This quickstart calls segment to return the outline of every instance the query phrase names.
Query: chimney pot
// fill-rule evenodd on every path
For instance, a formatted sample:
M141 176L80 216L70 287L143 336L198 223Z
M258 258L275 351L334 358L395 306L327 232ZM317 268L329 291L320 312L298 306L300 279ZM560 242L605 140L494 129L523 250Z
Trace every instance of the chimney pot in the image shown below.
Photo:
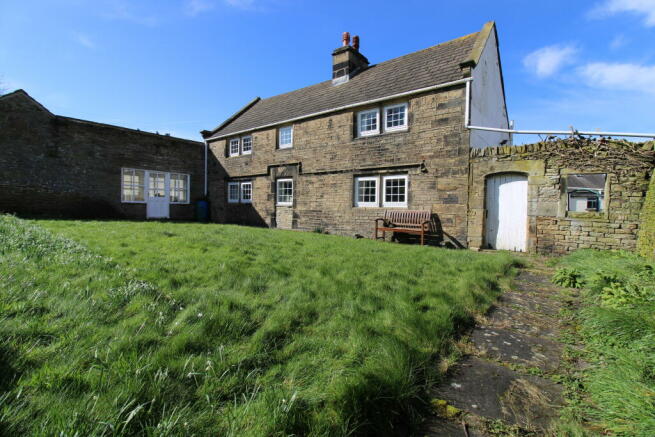
M350 33L348 32L343 32L342 37L342 42L344 47L349 45L350 43Z
M360 42L359 35L358 37L357 35L353 37L352 42L353 42L352 45L355 50L359 50L359 46Z

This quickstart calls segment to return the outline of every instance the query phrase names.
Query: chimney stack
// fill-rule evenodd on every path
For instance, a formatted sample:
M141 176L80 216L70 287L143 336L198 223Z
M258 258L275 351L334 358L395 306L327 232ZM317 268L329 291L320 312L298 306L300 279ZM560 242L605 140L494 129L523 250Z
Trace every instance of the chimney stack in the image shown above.
M334 50L332 54L333 64L333 68L332 79L333 85L338 85L346 82L351 78L368 67L369 61L359 51L359 36L353 36L353 46L350 45L350 33L345 31L342 35L342 46Z

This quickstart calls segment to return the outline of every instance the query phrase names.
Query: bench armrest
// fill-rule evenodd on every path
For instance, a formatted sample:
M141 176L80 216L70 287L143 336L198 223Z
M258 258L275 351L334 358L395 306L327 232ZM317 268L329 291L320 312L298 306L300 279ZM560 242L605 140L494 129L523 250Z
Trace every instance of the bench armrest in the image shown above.
M385 226L387 224L387 220L383 218L377 218L375 219L376 225L377 226L379 226L379 222L382 221Z
M430 229L431 220L426 221L422 222L421 226L425 231L429 231Z

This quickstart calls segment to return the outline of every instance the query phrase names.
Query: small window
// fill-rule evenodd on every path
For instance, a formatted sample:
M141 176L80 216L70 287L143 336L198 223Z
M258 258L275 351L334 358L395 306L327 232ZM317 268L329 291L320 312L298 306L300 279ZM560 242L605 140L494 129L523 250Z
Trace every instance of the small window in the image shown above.
M252 137L250 136L246 136L241 139L241 150L244 155L253 153L252 152Z
M355 178L355 206L360 207L375 207L379 206L378 197L378 182L379 178L376 176L371 177L359 177Z
M170 192L169 194L171 203L189 203L189 175L185 174L170 173Z
M606 174L573 174L567 176L566 180L568 211L573 212L601 212L605 210L605 201L604 203L605 194Z
M122 202L145 202L145 171L126 168L122 169Z
M228 203L238 203L240 198L240 189L239 185L241 185L237 182L229 182L228 185Z
M242 182L240 191L241 195L241 202L244 203L251 203L252 201L252 182Z
M407 207L407 182L408 180L407 175L396 175L392 176L383 176L383 207Z
M358 123L358 136L365 136L374 135L379 133L379 111L376 109L372 110L363 111L359 112L357 117Z
M293 205L293 179L278 179L277 182L277 205Z
M154 172L148 171L148 196L151 198L159 198L166 197L166 173L160 172Z
M291 148L293 143L293 126L287 126L279 128L279 148L282 149L287 148Z
M384 111L385 117L385 131L390 131L403 130L407 129L407 104L403 103L403 104L394 105L385 107Z
M240 142L238 138L236 139L231 139L229 142L229 156L235 156L239 155L239 150Z

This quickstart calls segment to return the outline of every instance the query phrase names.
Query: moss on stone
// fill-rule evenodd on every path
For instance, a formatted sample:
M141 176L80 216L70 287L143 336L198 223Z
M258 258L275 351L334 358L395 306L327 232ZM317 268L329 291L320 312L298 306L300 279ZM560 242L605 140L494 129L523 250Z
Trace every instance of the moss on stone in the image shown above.
M637 245L637 252L643 256L651 258L655 258L655 172L653 172L645 200L642 209L640 217L640 228Z

